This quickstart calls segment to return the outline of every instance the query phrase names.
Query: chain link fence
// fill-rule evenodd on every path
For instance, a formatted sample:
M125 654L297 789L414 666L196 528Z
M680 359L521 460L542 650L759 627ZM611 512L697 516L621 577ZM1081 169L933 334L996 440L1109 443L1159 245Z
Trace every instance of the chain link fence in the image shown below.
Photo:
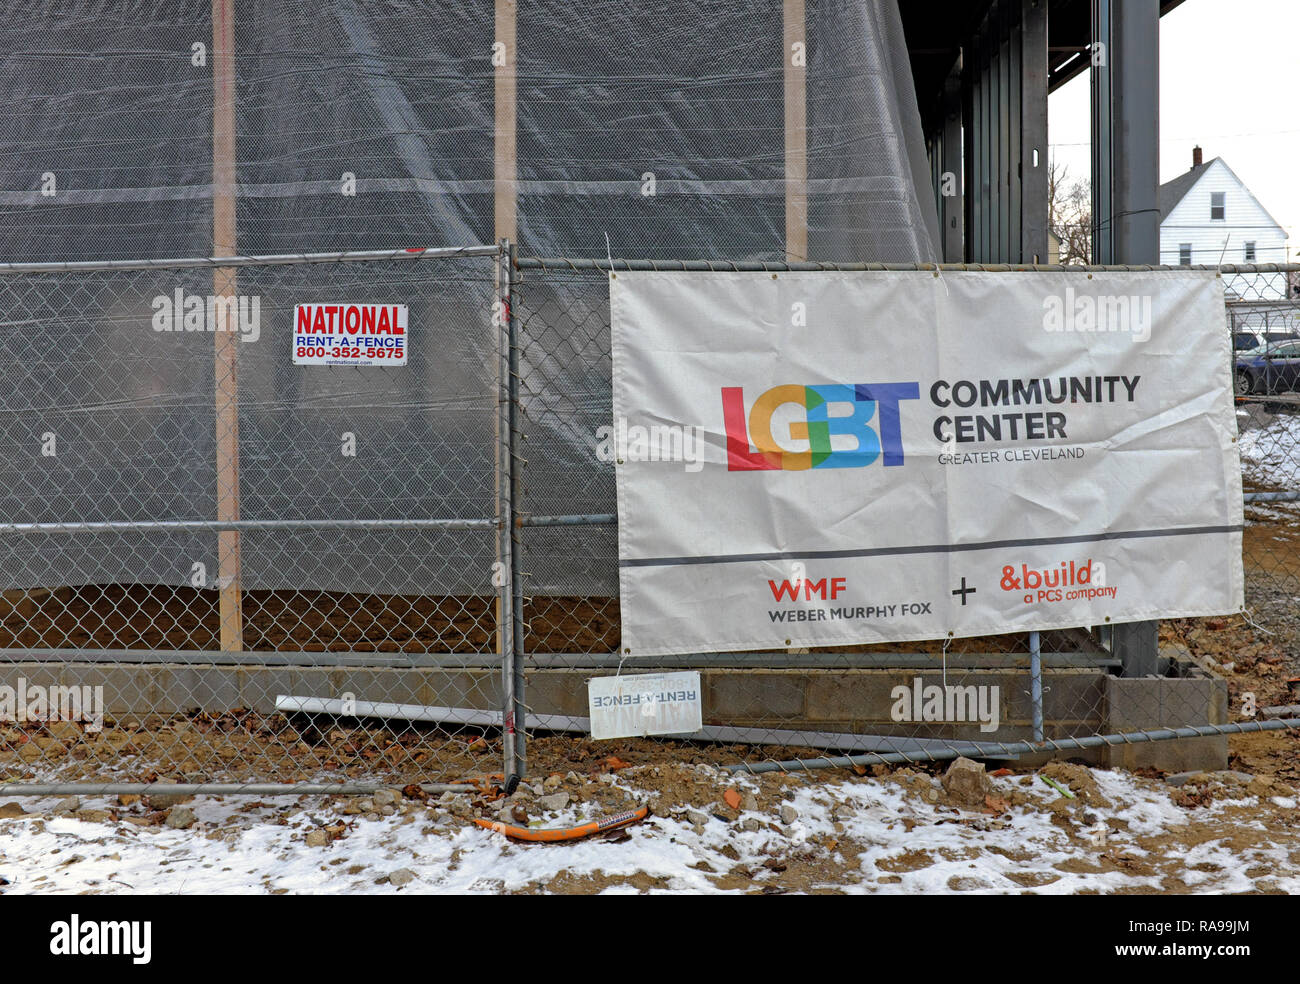
M1300 716L1300 575L1300 264L1262 267L1224 267L1229 327L1233 331L1235 384L1244 498L1243 550L1247 611L1243 620L1209 620L1199 625L1179 626L1179 644L1208 667L1213 667L1227 679L1234 711L1270 719ZM1290 778L1300 780L1300 768L1292 768Z
M751 770L932 761L964 755L1019 762L1054 753L1138 769L1153 762L1152 741L1181 737L1159 757L1197 767L1226 757L1227 733L1283 729L1295 723L1297 558L1300 356L1284 357L1297 320L1300 267L1224 267L1245 485L1247 610L1242 616L873 646L642 658L621 653L614 462L600 435L612 423L608 262L517 259L507 245L389 253L0 266L3 342L0 519L0 793L68 790L362 791L400 783L450 791L590 766L601 759L706 761ZM700 672L705 729L689 736L592 741L586 688L591 677L676 669ZM308 366L301 305L389 308L405 327L403 363ZM659 269L881 269L865 265L677 263Z
M636 758L666 754L754 771L824 765L851 766L947 759L963 754L1007 761L1057 752L1097 763L1136 767L1181 761L1191 769L1227 759L1227 733L1283 729L1297 714L1286 706L1286 677L1300 675L1290 648L1273 635L1294 623L1295 601L1280 588L1280 571L1295 577L1294 553L1261 550L1260 504L1247 495L1247 613L1243 616L862 647L641 658L620 654L614 462L601 448L601 429L612 422L608 274L614 269L705 270L822 270L917 269L911 265L530 259L517 263L513 310L516 319L522 484L516 499L522 630L519 634L533 768L558 771L578 755L572 735L588 731L586 682L595 676L689 668L700 670L705 728L690 741L668 738L600 742L579 751ZM1241 330L1254 319L1274 333L1287 317L1295 327L1298 267L1223 266L1230 328ZM1291 410L1279 410L1279 397L1262 401L1271 417L1248 423L1254 408L1241 409L1247 490L1260 489L1256 461L1269 462L1275 477L1293 485L1297 456L1289 428ZM1258 653L1268 681L1239 673L1244 653ZM1154 753L1151 742L1176 737L1185 740ZM1012 267L946 267L1013 274ZM1251 437L1256 426L1272 426L1265 436ZM1295 385L1300 390L1300 347Z
M460 781L502 769L502 618L509 619L503 379L499 247L203 260L6 265L0 268L0 339L8 356L0 368L0 468L0 758L0 785L19 792L77 784L124 788L157 782L218 788Z

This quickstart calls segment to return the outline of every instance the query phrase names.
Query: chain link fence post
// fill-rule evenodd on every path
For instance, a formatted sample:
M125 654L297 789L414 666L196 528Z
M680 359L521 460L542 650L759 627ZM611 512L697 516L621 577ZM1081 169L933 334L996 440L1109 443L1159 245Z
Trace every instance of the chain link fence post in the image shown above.
M501 239L497 259L497 299L494 310L498 354L497 365L498 410L496 423L497 445L496 477L497 511L497 559L493 582L496 589L496 631L501 670L502 731L503 774L506 787L512 791L522 773L519 760L519 722L517 718L515 619L514 526L514 415L511 392L513 342L511 308L511 250L509 240Z
M510 468L510 482L508 490L511 561L509 589L511 593L513 622L511 659L513 671L514 772L505 776L512 789L515 781L527 775L526 718L526 681L524 667L526 625L523 614L522 528L518 512L522 499L524 459L519 448L521 436L519 380L520 376L518 323L516 315L516 244L504 241L506 289L505 323L507 331L507 362L506 393L508 404L508 452Z
M1031 719L1032 735L1034 743L1041 743L1044 737L1043 689L1040 633L1032 630L1029 634L1031 698Z

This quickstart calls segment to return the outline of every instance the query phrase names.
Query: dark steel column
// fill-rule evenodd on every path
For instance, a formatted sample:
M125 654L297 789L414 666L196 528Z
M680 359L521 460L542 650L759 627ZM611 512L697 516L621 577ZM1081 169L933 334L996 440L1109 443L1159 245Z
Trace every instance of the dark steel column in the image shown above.
M963 118L962 63L960 57L946 81L943 96L942 147L941 170L956 176L956 195L940 198L940 218L942 229L943 258L945 262L960 263L964 261L964 182L969 177L963 174Z
M1020 94L1021 99L1020 180L1020 263L1048 263L1048 0L1022 0L1021 17L1021 71Z
M1094 259L1101 263L1130 264L1159 264L1159 216L1156 197L1159 179L1159 0L1093 0L1093 39L1105 47L1093 53L1093 171ZM1121 658L1123 676L1136 677L1159 673L1158 623L1151 621L1113 626L1112 651Z

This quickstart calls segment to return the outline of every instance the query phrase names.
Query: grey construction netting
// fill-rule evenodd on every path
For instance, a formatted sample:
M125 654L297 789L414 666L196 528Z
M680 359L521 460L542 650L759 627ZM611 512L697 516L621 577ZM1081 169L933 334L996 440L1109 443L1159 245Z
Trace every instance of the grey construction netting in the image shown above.
M784 137L781 3L521 0L518 10L518 172L520 249L531 256L605 256L639 257L784 258ZM234 5L240 253L251 254L493 242L494 111L492 0L454 3L260 0ZM16 261L207 255L211 252L212 34L210 0L29 2L9 4L0 26L0 207L0 260ZM936 259L937 224L901 20L893 0L841 0L807 7L807 123L810 259L912 262ZM356 177L356 195L341 194L345 172ZM647 172L656 177L655 195L642 194ZM54 195L41 194L45 174L54 175ZM195 65L194 44L206 45L205 64Z
M518 239L524 256L785 259L785 187L782 4L723 1L519 0L517 27ZM494 2L240 0L235 6L238 251L246 255L494 242ZM465 423L441 398L444 391L485 395L480 347L489 339L490 291L481 266L432 285L429 270L381 273L378 285L354 281L366 268L335 272L343 283L266 274L262 342L240 346L242 513L244 518L482 514L491 480L491 433ZM210 0L33 2L8 4L0 36L0 262L209 256L212 247L212 10ZM209 294L210 271L154 274L82 274L53 283L0 281L0 320L11 335L37 331L48 350L5 362L6 441L23 444L3 457L4 520L214 517L211 348L151 333L138 305L177 286ZM895 0L841 0L807 5L808 259L912 262L937 259L937 223L901 21ZM608 412L608 341L597 332L583 345L524 343L525 414L529 422L531 511L608 512L613 483L594 455L594 422ZM295 369L289 365L286 319L295 302L351 291L344 299L416 303L416 287L435 305L459 303L449 315L412 316L412 365L394 369ZM325 564L300 538L246 537L245 585L432 592L469 590L455 563L412 571L404 550L373 534L352 552ZM107 533L42 562L36 542L5 550L0 579L8 586L118 582L185 583L198 542L127 542ZM369 459L363 484L410 493L396 502L357 494L331 498L327 463L290 442L314 418L332 442L361 407L395 450ZM534 283L529 306L561 312L556 328L584 310L604 319L602 284ZM93 435L73 469L30 457L32 435L61 427ZM549 593L608 591L609 579L557 564L531 586ZM546 412L546 400L578 403L576 417ZM612 559L612 537L581 547ZM251 291L258 275L243 270L240 291Z
M408 259L238 267L238 292L245 301L239 347L239 488L242 519L490 519L496 510L494 489L497 343L489 312L495 295L495 256L442 259ZM156 331L160 299L211 295L212 271L206 268L0 274L0 347L0 462L0 520L6 523L139 522L217 518L214 336L206 331ZM251 530L242 535L242 584L247 589L359 590L403 594L478 594L490 589L493 534L474 531ZM213 587L218 571L215 534L205 530L54 532L0 538L0 589L88 584L143 583ZM294 304L339 298L407 305L411 346L404 367L301 367L291 364Z

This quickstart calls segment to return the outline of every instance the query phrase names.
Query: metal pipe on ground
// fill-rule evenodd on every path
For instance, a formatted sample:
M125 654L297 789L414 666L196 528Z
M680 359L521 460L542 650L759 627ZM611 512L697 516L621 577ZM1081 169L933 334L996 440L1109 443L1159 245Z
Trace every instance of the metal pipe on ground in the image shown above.
M841 750L871 748L899 754L914 753L924 758L931 752L940 752L949 745L943 740L859 734L724 726L706 726L699 731L688 734L653 736L670 740L836 749ZM277 695L275 704L277 711L288 713L323 714L347 718L373 718L480 727L500 727L500 712L485 710L354 700ZM590 718L564 715L531 713L528 720L535 731L590 733Z
M1275 718L1289 716L1300 717L1300 704L1292 704L1288 705L1278 705L1261 707L1260 710L1261 715L1267 718Z
M500 710L486 710L370 701L276 695L275 710L285 713L323 714L346 718L376 718L442 724L499 728L502 722ZM572 730L565 726L573 719L558 716L530 714L530 719L540 730Z
M1008 743L972 742L953 744L940 751L917 756L904 753L871 753L841 757L762 762L757 764L741 763L723 766L728 772L756 774L779 771L811 770L822 768L849 768L879 764L908 764L920 761L941 761L960 757L977 758L1005 758L1042 752L1067 751L1186 738L1210 737L1264 731L1300 729L1300 718L1223 725L1205 725L1171 729L1156 729L1140 732L1089 736L1082 738L1052 739L1039 743L1025 741Z

